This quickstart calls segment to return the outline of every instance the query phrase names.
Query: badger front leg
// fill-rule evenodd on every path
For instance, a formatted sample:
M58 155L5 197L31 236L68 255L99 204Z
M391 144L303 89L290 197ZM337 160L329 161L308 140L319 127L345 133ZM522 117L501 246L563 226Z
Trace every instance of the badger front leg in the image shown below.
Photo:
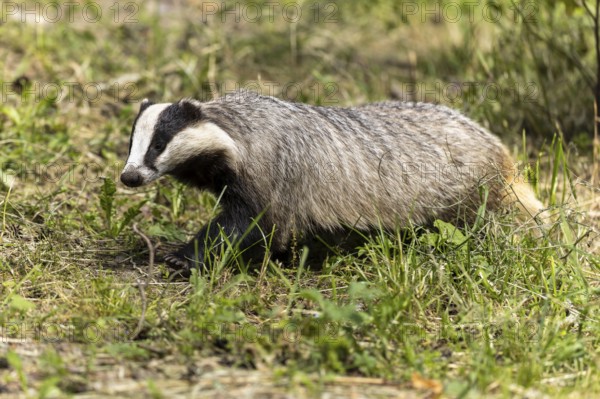
M262 237L259 229L255 227L248 231L253 222L251 216L246 212L226 212L225 209L222 213L212 220L198 232L192 240L177 251L166 256L165 260L168 266L184 276L189 275L192 268L201 266L205 261L206 257L218 252L228 241L233 244L238 244L241 249L246 249L256 244ZM244 237L239 243L238 240L246 233Z

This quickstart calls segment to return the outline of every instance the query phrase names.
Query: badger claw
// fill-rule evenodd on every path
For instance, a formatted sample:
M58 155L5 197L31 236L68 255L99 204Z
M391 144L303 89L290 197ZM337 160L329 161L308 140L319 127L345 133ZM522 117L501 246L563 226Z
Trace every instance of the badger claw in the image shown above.
M175 253L171 253L166 255L164 259L167 265L172 269L178 270L181 269L189 269L190 267L190 262L182 256Z
M172 271L173 269L173 274L183 277L190 277L192 268L199 268L204 264L198 261L194 261L181 253L175 252L168 254L163 258L166 264Z

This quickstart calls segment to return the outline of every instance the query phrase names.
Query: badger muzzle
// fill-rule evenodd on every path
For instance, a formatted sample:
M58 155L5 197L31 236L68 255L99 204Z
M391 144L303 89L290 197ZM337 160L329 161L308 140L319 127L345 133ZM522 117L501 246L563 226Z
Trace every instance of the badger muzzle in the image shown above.
M155 180L159 177L158 173L150 168L143 166L137 166L132 163L128 163L125 167L120 176L120 179L123 184L129 187L138 187L149 183Z
M138 187L143 185L143 177L139 171L132 169L128 170L124 170L120 177L121 182L125 185L129 187Z

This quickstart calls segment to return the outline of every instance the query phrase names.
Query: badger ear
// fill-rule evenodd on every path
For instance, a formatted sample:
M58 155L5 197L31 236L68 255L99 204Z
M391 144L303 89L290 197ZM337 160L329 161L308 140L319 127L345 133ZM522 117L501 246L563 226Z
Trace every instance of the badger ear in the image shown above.
M200 107L196 104L190 101L184 100L179 101L179 108L182 115L186 120L200 120L202 116Z
M140 108L139 113L143 112L145 109L154 104L154 102L150 101L150 100L146 98L144 99L143 99L140 105Z

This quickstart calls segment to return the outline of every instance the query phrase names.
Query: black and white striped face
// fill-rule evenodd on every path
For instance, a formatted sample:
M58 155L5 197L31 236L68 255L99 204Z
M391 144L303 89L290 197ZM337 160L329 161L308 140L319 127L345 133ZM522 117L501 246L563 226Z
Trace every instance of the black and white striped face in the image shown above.
M154 104L144 99L133 127L128 160L121 174L121 180L127 187L138 187L149 183L166 174L172 173L188 164L193 165L194 159L216 153L225 154L230 158L235 159L237 152L236 144L228 134L215 124L209 121L203 120L200 104L191 100L183 100L176 103Z

